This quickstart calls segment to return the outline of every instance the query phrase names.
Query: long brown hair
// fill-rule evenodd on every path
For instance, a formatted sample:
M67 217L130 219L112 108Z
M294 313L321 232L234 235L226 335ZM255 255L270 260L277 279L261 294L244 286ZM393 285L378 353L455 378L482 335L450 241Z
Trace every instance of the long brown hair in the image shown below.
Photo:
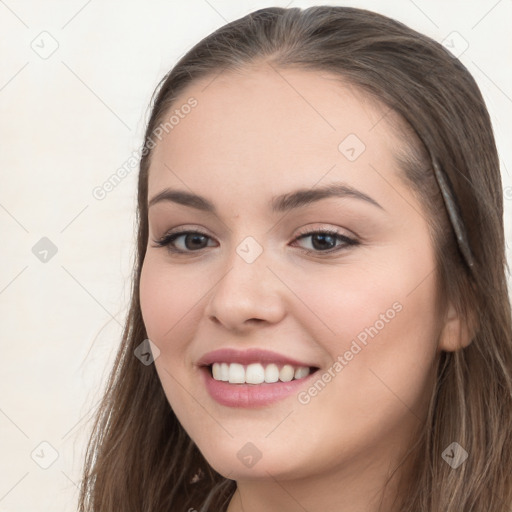
M147 200L149 166L155 130L183 90L193 82L227 71L247 68L259 61L276 67L326 71L378 100L402 120L405 150L397 154L402 177L417 196L428 213L429 226L436 253L440 312L451 302L472 330L472 341L467 347L441 354L427 422L418 440L413 481L401 498L400 510L412 512L473 511L510 512L512 504L512 339L511 308L507 288L502 189L498 157L490 119L478 86L462 63L437 42L383 15L355 8L319 6L308 8L263 8L222 27L192 47L163 79L155 93L142 151L138 187L138 234L131 303L121 344L96 417L87 450L80 493L79 512L157 512L185 510L216 511L225 510L237 484L214 471L181 426L165 396L154 365L144 366L134 355L135 348L147 338L139 302L139 281L148 239ZM474 262L470 269L462 255L431 165L434 157L449 181ZM455 441L470 454L466 461L455 470L442 459L443 450Z

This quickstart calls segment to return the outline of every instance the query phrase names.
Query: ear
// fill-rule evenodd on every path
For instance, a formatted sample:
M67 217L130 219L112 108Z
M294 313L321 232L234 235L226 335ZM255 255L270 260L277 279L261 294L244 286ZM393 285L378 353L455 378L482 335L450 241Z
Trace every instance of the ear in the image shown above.
M471 343L474 338L476 331L476 322L473 313L470 318L466 320L462 319L456 310L454 306L450 303L446 317L441 332L439 339L439 344L438 348L443 351L452 352L465 348Z

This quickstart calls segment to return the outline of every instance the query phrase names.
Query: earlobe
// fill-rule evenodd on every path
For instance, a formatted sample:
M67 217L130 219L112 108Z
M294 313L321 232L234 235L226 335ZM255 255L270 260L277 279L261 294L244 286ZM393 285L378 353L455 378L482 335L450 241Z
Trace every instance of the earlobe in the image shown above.
M472 341L476 331L474 319L470 318L464 321L456 310L454 306L450 303L443 328L442 328L439 340L439 349L448 352L453 352L467 347Z

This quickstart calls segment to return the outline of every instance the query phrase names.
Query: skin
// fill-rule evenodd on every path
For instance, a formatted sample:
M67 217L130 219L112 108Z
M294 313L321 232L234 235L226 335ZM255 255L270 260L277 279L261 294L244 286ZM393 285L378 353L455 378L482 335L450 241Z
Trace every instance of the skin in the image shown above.
M394 113L325 73L300 70L277 70L263 63L240 73L228 73L189 86L175 102L174 109L193 96L199 104L157 143L151 159L148 199L169 186L204 196L217 207L216 215L171 202L160 202L149 208L149 240L140 283L141 308L149 337L161 352L154 364L169 402L181 423L213 468L224 476L237 481L238 489L229 506L228 512L268 510L370 512L392 510L390 501L397 489L394 478L383 494L386 477L398 466L424 418L434 379L434 370L440 351L460 348L468 341L451 304L443 323L435 316L435 258L423 207L400 178L394 156L403 142L389 123ZM267 407L252 409L227 407L214 402L204 386L195 362L207 352L220 348L263 348L306 361L326 372L364 329L371 326L397 302L402 308L308 404L300 404L295 394ZM379 202L381 208L360 199L331 197L285 213L273 213L268 204L273 196L343 181ZM170 230L181 227L206 232L208 245L194 251L194 242L180 237L175 244L187 254L174 254L154 243ZM354 247L333 241L340 250L326 254L311 236L297 240L302 232L332 229L361 242ZM367 147L355 161L349 161L337 147L348 134L355 134ZM235 250L248 235L254 238L264 251L253 263L247 263ZM246 467L236 455L247 442L253 443L263 456L253 467Z

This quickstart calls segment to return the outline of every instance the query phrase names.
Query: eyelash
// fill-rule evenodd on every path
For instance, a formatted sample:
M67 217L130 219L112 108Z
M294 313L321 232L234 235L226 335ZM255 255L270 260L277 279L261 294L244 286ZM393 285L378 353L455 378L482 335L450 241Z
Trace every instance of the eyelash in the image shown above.
M344 242L344 245L339 246L326 250L303 249L299 248L302 252L309 254L313 253L316 255L329 254L336 253L351 246L356 246L360 244L358 240L346 236L335 230L329 229L324 229L320 230L317 230L302 232L294 239L294 242L301 239L318 234L332 236L338 241ZM167 247L168 251L175 254L191 254L201 252L203 249L185 251L172 246L171 244L178 238L185 235L191 235L196 234L212 239L207 234L198 230L190 230L186 231L181 231L173 233L169 233L160 239L158 240L154 240L156 247Z

